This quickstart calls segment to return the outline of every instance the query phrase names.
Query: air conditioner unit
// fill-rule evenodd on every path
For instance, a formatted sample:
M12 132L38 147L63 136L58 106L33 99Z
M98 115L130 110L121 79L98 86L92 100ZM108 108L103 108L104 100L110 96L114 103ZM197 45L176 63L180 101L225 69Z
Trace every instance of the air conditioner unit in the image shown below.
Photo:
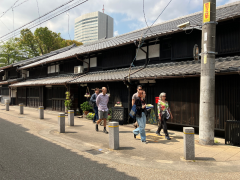
M6 80L6 76L4 76L6 75L2 76L2 80Z
M84 69L83 66L75 66L74 69L74 74L76 74L83 73Z

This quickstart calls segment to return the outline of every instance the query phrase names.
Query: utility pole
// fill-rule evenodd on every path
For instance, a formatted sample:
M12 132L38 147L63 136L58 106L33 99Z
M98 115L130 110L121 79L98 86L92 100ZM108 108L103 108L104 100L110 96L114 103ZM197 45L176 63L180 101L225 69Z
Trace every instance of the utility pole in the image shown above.
M200 92L200 104L199 127L199 143L203 145L210 145L214 144L214 135L215 113L215 54L216 26L217 22L216 21L216 0L203 0L203 17L202 36L201 59L201 69Z

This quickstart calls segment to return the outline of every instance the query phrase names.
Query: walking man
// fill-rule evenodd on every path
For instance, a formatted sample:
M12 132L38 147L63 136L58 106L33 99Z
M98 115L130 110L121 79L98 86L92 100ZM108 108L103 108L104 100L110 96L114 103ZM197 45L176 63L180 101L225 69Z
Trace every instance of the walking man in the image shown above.
M134 105L136 100L139 98L138 95L139 92L142 91L142 86L140 85L137 86L137 91L132 97L132 107ZM134 124L134 127L137 128L138 126L137 120Z
M93 122L94 124L97 119L98 121L98 108L96 102L97 97L99 93L99 88L95 88L95 93L91 96L90 100L93 104L93 106L95 113L93 120Z
M96 131L98 131L98 125L103 119L104 121L104 128L103 132L107 134L108 134L108 133L106 129L106 121L108 117L108 109L107 105L109 101L109 96L105 93L107 93L107 89L106 87L102 87L102 93L100 93L97 97L96 102L98 109L98 113L99 119L96 124Z

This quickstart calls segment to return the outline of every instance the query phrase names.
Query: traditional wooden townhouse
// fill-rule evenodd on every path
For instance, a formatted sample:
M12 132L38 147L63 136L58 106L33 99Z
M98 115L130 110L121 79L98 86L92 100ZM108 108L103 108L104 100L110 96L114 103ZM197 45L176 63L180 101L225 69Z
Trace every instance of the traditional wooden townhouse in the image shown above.
M109 107L113 107L116 102L122 102L124 108L129 112L131 108L131 98L138 84L142 84L147 93L147 103L155 104L155 97L158 97L161 92L166 92L174 118L167 123L175 125L199 127L199 109L201 60L193 52L197 52L197 46L201 52L201 37L202 11L155 25L151 29L145 28L108 39L103 39L77 47L50 57L19 67L18 71L25 71L29 72L29 77L23 81L12 84L9 87L17 89L17 103L23 103L27 106L36 107L40 105L53 110L64 111L64 106L65 92L70 91L73 102L72 108L75 110L85 101L90 100L83 96L88 92L93 93L92 89L96 87L107 87L110 94L110 98ZM225 121L229 119L240 119L240 55L240 1L217 7L217 19L218 23L216 33L216 50L218 53L216 56L216 71L215 122L215 130L219 132L224 132L225 125ZM190 25L187 29L180 29L176 26L189 21ZM130 123L131 119L126 119L126 123Z
M14 105L18 102L16 102L17 89L15 88L11 88L10 90L9 85L10 85L14 83L26 80L29 76L33 77L37 77L37 78L42 76L42 72L38 69L34 69L36 70L31 72L24 70L19 70L18 68L22 66L25 66L31 63L33 63L52 56L69 50L77 46L74 43L73 45L56 50L44 55L25 60L6 66L0 68L0 94L1 98L0 102L4 104L5 99L8 99L12 105Z

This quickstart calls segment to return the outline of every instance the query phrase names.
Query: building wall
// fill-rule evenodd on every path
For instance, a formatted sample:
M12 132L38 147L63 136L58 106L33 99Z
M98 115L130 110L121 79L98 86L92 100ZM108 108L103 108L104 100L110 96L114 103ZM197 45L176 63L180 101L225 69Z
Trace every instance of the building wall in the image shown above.
M75 19L75 40L85 43L95 41L106 37L108 38L113 37L113 18L103 13L96 11L98 12L94 12L86 14L85 14Z

